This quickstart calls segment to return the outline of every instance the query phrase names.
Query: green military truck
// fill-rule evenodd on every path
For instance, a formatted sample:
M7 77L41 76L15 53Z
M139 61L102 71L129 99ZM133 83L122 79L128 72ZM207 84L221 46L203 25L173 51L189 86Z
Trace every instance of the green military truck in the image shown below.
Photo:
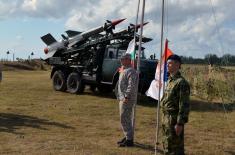
M106 30L106 34L99 33L100 31L95 33L94 30L84 33L69 30L67 31L68 37L62 35L63 41L57 42L50 33L40 38L48 45L44 50L46 56L44 60L50 65L52 66L51 76L53 87L56 91L65 91L73 94L82 93L86 85L90 86L91 90L95 90L97 89L102 92L111 92L114 88L118 80L119 74L118 70L121 65L120 62L120 57L126 50L130 41L134 38L134 33L136 36L136 40L138 40L139 36L133 32L136 26L130 25L133 27L114 33L112 32L113 26L112 26ZM142 48L140 63L139 93L145 93L154 77L156 64L156 60L150 60L145 58L144 53L144 48ZM151 38L143 37L141 42L145 43L151 41ZM107 23L105 27L107 27Z
M86 85L89 85L92 91L96 90L96 88L101 92L110 92L115 86L118 80L120 64L120 58L122 54L126 52L126 47L122 45L119 44L109 45L105 47L99 47L91 56L83 57L88 61L83 62L87 66L81 65L74 65L70 64L66 65L59 57L60 60L56 60L54 57L53 60L48 60L53 67L51 72L51 76L53 87L56 91L66 91L70 93L82 93ZM139 88L139 92L144 93L148 88L151 82L154 78L155 69L156 65L156 61L152 60L146 59L144 55L144 51L142 51L142 55L140 61L140 75Z

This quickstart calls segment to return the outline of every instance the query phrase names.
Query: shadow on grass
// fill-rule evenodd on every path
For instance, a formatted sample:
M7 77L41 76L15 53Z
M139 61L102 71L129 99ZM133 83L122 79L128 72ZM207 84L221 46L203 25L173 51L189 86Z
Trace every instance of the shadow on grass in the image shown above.
M228 112L234 111L235 109L235 103L221 104L223 103L214 103L198 100L191 100L190 103L192 112L193 111L208 112L212 111L211 112L217 111L218 112L222 112L225 110ZM157 107L158 103L158 101L151 98L152 97L148 97L145 95L141 95L139 94L138 96L138 100L137 104L141 106L148 107ZM116 99L116 97L114 93L113 92L103 93L97 91L93 92L88 90L89 91L86 91L82 94L80 95L88 95L95 96L99 97L104 98Z
M44 126L54 126L62 128L70 129L74 129L73 127L69 126L59 123L50 121L45 119L41 119L36 117L29 116L16 114L6 113L0 113L0 132L6 132L16 134L25 134L21 132L17 132L18 129L25 127L36 128L42 130L49 130Z
M145 95L138 95L138 100L137 104L141 106L150 107L157 107L158 103L158 101L152 98Z
M216 112L214 111L220 112L224 112L226 109L226 112L231 112L235 110L235 103L228 103L224 104L220 103L213 103L204 101L194 100L190 100L191 111L209 112ZM138 105L144 106L147 107L157 107L158 103L158 101L146 96L142 95L140 96L138 96Z
M192 111L209 112L224 112L226 109L226 112L231 112L235 110L235 103L224 104L220 103L213 103L202 101L195 100L191 100L190 102L191 108Z
M135 147L140 148L144 150L149 150L147 151L155 152L155 150L154 146L145 144L140 144L142 143L135 142L134 145ZM161 150L157 149L157 151L156 149L157 153L163 154L165 153Z
M225 151L225 153L228 153L230 155L235 155L235 151Z
M235 103L229 103L225 104L219 103L214 103L203 101L196 100L192 100L190 101L191 111L209 112L224 112L226 109L226 112L230 112L235 111ZM139 105L147 107L157 107L158 103L158 101L146 96L142 95L143 96L138 96L138 105Z
M225 109L227 112L231 112L235 110L235 103L228 103L224 104L220 103L213 103L204 101L194 100L190 100L190 104L192 112L193 111L199 111L203 112L214 111L219 111L223 112ZM158 101L146 96L142 95L140 96L138 96L138 105L150 107L157 107L158 103Z
M104 98L116 99L115 93L111 92L106 92L102 93L97 91L93 92L91 91L86 91L81 94L78 95L87 95L99 97Z
M138 102L137 104L142 106L155 107L156 107L157 103L157 100L151 99L153 98L148 97L145 95L138 94ZM87 95L99 97L104 98L116 99L115 93L114 92L110 92L102 93L97 91L93 92L88 90L89 91L86 91L82 94L78 94L81 95Z

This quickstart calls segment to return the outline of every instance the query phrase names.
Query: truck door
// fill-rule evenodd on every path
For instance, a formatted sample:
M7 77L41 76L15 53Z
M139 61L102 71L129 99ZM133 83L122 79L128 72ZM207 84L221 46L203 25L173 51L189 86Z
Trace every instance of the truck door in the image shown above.
M102 69L102 83L112 84L112 82L114 75L117 71L117 70L120 66L120 62L118 58L117 49L117 48L110 47L106 49L103 62Z

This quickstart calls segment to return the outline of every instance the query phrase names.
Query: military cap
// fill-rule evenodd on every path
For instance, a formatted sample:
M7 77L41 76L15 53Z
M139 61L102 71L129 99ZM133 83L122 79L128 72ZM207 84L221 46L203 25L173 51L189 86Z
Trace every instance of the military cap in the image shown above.
M131 59L131 54L127 53L124 53L121 57L121 59Z
M169 56L167 60L172 60L177 61L181 64L182 63L181 59L178 55L174 54L170 56Z

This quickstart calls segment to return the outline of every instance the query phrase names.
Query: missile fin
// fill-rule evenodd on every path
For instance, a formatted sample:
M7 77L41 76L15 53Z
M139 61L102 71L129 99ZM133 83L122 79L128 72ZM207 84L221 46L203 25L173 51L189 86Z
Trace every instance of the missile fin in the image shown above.
M41 37L41 40L48 46L58 41L49 33Z

